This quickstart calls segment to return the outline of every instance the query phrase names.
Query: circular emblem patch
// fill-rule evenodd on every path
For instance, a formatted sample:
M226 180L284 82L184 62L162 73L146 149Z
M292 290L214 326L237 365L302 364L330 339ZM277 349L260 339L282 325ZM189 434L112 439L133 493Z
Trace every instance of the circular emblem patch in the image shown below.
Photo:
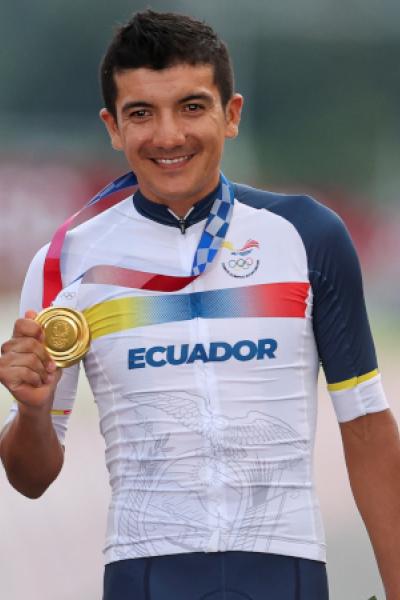
M260 261L258 257L259 244L257 240L250 239L240 248L236 250L231 242L225 241L223 244L223 248L231 251L226 260L222 262L223 269L231 276L237 278L245 278L249 277L255 273L259 267Z

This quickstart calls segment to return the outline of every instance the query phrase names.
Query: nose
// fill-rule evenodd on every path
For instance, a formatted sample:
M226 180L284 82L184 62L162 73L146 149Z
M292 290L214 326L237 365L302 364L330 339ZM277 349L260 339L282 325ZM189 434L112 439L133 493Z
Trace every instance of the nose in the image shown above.
M163 115L158 119L153 136L153 144L159 148L168 149L172 149L178 146L182 146L185 142L185 134L183 130L182 125L177 117L173 115Z

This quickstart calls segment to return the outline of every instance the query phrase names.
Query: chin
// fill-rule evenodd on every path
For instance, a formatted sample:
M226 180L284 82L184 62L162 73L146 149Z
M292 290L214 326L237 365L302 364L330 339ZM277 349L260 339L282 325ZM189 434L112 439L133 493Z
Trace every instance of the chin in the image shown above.
M184 199L189 197L193 195L193 186L187 185L175 185L173 184L169 186L165 186L156 191L157 195L162 198L174 200L172 199L180 199L180 198Z

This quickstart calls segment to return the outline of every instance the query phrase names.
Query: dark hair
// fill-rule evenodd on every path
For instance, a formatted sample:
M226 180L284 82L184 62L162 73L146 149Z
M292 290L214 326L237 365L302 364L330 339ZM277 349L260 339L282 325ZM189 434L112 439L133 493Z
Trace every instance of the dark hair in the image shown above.
M233 93L233 69L226 44L220 39L210 26L191 17L173 13L161 13L147 10L133 15L129 22L118 29L107 50L100 67L101 86L106 109L116 117L115 104L117 93L114 74L129 69L146 68L161 70L179 64L197 65L202 64L212 65L214 72L214 83L218 88L224 108Z

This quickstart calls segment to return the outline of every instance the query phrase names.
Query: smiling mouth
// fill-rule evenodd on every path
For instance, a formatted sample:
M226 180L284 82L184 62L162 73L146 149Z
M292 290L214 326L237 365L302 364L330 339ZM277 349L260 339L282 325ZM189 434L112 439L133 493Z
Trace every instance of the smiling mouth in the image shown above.
M186 163L191 160L194 155L195 154L188 154L190 155L185 155L177 157L171 158L152 158L151 160L156 164L163 167L177 167L182 165Z

